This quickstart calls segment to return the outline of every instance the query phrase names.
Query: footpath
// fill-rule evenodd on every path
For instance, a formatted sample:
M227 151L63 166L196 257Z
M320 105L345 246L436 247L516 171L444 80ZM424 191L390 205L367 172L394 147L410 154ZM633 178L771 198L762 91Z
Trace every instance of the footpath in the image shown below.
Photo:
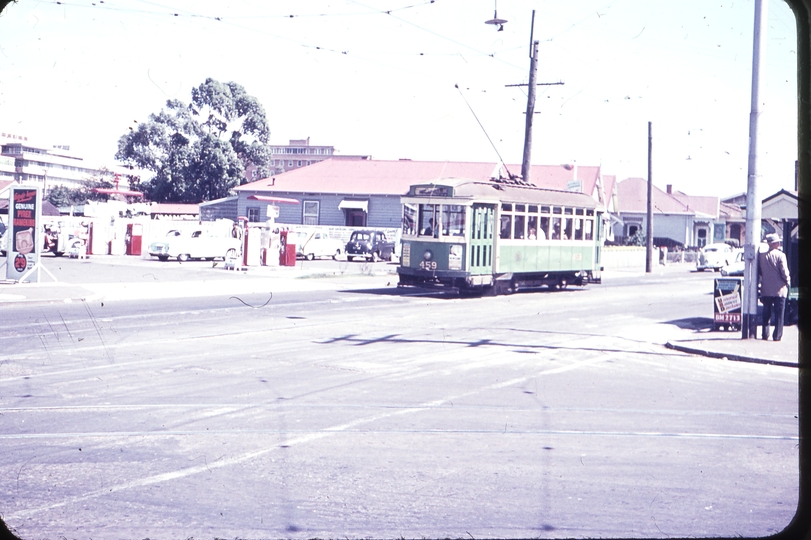
M129 257L103 256L84 261L71 261L72 273L62 276L54 269L57 281L48 273L42 272L38 283L20 283L0 281L0 308L11 303L28 304L193 297L273 291L298 291L333 290L347 286L346 277L376 277L382 286L393 286L396 282L396 265L383 263L365 264L361 263L311 264L300 260L295 267L250 267L245 270L230 271L199 263L180 268L169 263L157 264L153 261ZM667 341L665 347L690 354L729 360L792 367L798 367L800 338L798 326L785 326L782 341L742 339L742 332L697 330L692 338ZM62 269L56 259L49 259L48 268ZM687 270L681 264L679 268L668 268L666 272ZM612 272L604 272L603 281L611 279ZM627 277L628 273L616 272Z

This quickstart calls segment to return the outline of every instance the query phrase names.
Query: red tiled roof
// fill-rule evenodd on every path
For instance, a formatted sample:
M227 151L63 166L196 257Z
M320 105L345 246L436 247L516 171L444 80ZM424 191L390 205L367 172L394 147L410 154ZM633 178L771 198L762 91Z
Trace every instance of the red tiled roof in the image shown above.
M689 209L695 212L710 216L717 217L719 212L719 198L710 196L691 196L679 191L671 193L671 196L677 199Z
M540 187L565 191L567 190L567 183L575 179L575 168L577 179L581 181L582 192L589 195L593 195L600 172L600 166L577 166L565 164L566 165L531 165L530 170L530 182ZM509 170L514 173L520 173L521 169L521 165L508 165Z
M490 163L447 162L430 162L403 160L395 161L360 160L337 160L329 159L311 165L286 172L271 178L266 178L236 187L236 191L277 192L288 192L381 194L402 195L414 183L431 181L451 177L487 180L492 177L497 165Z
M719 215L727 220L745 220L745 214L739 205L721 202L720 205Z
M259 192L287 192L381 194L400 195L405 193L413 183L436 181L445 178L461 178L485 181L497 175L501 166L497 163L412 161L408 160L389 161L379 160L341 160L329 159L317 163L236 187L236 191ZM559 165L532 165L530 182L538 186L551 189L566 190L566 183L574 178L574 167ZM593 195L600 168L593 166L577 166L577 177L581 180L584 193ZM514 174L520 172L520 165L508 165L508 169Z
M10 185L14 183L14 181L12 180L0 180L0 193L4 192Z
M647 213L647 180L640 178L627 178L617 184L618 196L618 212L627 213ZM695 214L694 210L688 209L682 202L653 185L652 194L653 212L668 214Z

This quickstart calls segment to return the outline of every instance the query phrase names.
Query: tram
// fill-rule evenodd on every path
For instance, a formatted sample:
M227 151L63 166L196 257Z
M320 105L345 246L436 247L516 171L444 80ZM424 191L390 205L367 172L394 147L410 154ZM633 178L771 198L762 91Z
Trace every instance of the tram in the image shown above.
M403 209L401 258L398 270L400 287L435 288L457 293L483 293L508 294L523 288L547 287L555 289L601 282L601 254L604 238L603 208L591 197L583 193L545 189L517 180L494 179L486 181L449 178L430 183L414 184L401 200Z

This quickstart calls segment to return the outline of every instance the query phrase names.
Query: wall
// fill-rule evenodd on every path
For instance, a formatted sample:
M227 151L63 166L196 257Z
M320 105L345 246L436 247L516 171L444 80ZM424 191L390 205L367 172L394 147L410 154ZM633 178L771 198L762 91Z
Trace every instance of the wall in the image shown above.
M383 228L400 228L402 209L399 195L339 194L309 194L297 192L279 192L272 194L277 197L296 199L302 204L278 203L279 215L275 222L294 225L303 223L303 205L303 201L319 201L319 225L332 226L345 226L346 222L345 212L337 207L343 199L368 200L368 210L366 227ZM267 221L267 202L247 200L250 193L240 192L238 204L238 211L240 216L248 216L248 207L255 207L259 209L259 222Z

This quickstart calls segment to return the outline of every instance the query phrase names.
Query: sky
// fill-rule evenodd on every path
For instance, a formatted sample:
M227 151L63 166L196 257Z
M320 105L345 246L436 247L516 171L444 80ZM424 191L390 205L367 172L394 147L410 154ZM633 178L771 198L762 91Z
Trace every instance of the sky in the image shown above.
M373 159L494 162L520 165L523 154L527 89L529 75L530 36L539 41L537 81L539 85L533 123L532 164L601 166L604 175L648 178L648 123L652 133L652 177L656 187L668 186L692 195L731 196L747 190L749 125L751 106L754 0L360 0L157 0L18 0L0 13L0 132L17 134L47 145L70 145L74 153L96 164L113 164L119 138L173 98L189 103L192 89L210 78L238 82L265 107L273 145L307 137L313 145L333 145L343 155L371 155ZM793 189L796 154L796 31L793 13L782 0L767 1L765 67L761 75L761 107L758 157L759 189L764 197L781 189ZM502 31L486 23L496 13L506 22Z

